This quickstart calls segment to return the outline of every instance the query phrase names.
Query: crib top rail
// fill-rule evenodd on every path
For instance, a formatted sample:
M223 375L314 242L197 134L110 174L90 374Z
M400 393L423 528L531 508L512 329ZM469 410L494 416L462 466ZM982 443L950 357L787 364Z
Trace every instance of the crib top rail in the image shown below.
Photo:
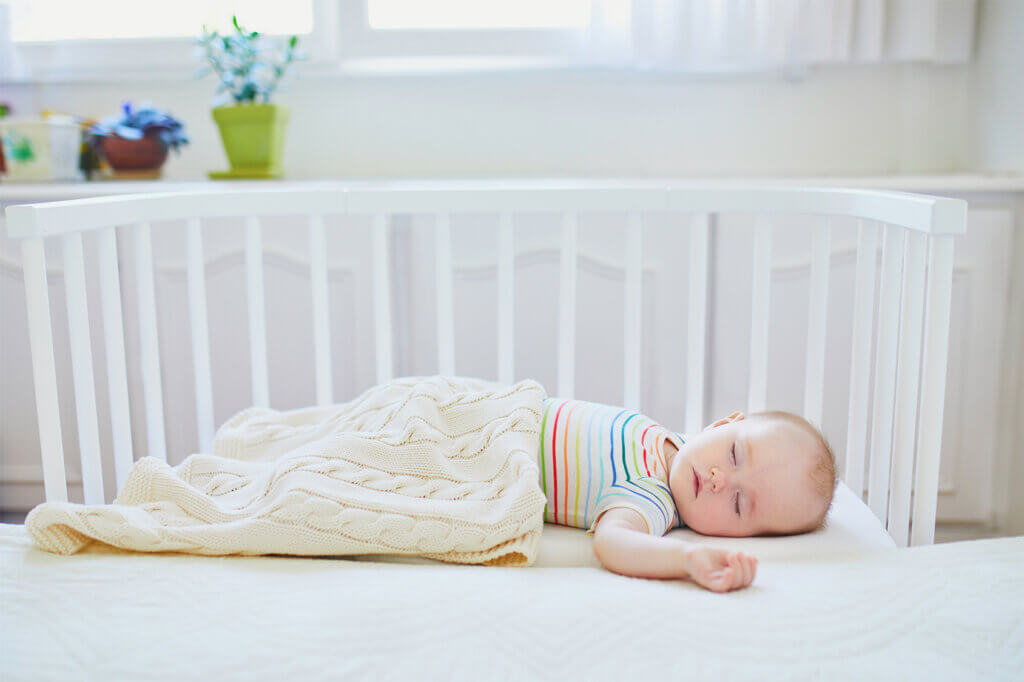
M725 187L709 185L662 186L638 185L596 186L586 183L524 187L513 182L501 188L484 188L453 184L427 188L413 183L383 183L379 186L320 183L310 187L275 187L253 190L215 190L183 193L173 192L101 197L12 206L6 210L8 236L15 239L50 236L154 220L175 220L200 217L440 212L465 213L575 211L785 212L866 218L931 234L963 234L966 221L966 202L956 199L885 190L803 187L773 187L757 186Z

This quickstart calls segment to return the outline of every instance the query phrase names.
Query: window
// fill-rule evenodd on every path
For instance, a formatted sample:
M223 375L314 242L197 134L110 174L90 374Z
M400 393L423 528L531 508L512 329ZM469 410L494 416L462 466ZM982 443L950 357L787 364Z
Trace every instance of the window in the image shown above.
M306 73L396 71L577 66L684 73L711 73L785 70L799 76L811 65L921 61L948 65L970 61L977 0L915 0L913 11L904 3L894 3L892 12L879 11L879 2L853 4L852 0L437 0L176 0L170 5L143 0L0 0L0 81L188 78L200 64L192 40L204 25L226 29L233 13L247 29L278 35L300 34L300 47L311 59L300 67Z
M156 21L152 2L139 0L0 0L0 54L4 54L5 26L9 27L7 64L0 63L0 80L24 81L189 78L200 65L192 39L200 34L202 26L228 31L233 13L246 29L274 35L300 34L300 48L311 57L301 68L308 72L336 72L339 68L357 70L424 68L464 66L468 57L490 65L505 59L517 67L533 60L542 65L562 62L587 34L594 0L429 0L175 0L172 11L161 11Z
M273 34L311 34L313 24L312 0L291 0L287 3L270 0L253 0L245 3L235 0L175 0L172 11L160 11L156 21L153 4L134 0L98 0L91 2L68 0L11 0L11 38L15 43L90 40L154 38L189 38L198 34L203 26L222 31L231 30L231 15L238 14L245 28ZM161 10L170 10L172 6L164 5Z
M515 2L488 0L437 0L428 3L415 0L368 0L368 22L370 30L451 29L489 29L586 28L590 22L590 0L563 0L554 3L549 0L519 0Z
M236 13L243 28L271 35L300 35L300 47L315 64L336 62L336 0L175 0L171 6L136 0L0 0L0 81L103 80L157 79L162 78L189 79L201 63L193 39L201 34L203 26L222 31L231 29L231 16Z
M502 0L353 0L341 2L339 22L339 53L348 65L382 66L387 69L405 69L465 66L470 59L474 64L525 66L535 65L548 66L568 63L587 39L595 0L517 0L513 2ZM611 0L624 5L623 0Z

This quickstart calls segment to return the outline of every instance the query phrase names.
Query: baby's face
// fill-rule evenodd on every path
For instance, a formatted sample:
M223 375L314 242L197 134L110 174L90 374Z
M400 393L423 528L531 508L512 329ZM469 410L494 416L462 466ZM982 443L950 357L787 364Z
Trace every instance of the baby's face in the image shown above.
M817 444L813 436L785 420L769 418L744 419L742 413L733 413L732 421L708 428L690 439L669 462L669 485L683 523L691 529L706 535L741 537L770 533L802 532L821 512L825 502L813 492L809 477Z

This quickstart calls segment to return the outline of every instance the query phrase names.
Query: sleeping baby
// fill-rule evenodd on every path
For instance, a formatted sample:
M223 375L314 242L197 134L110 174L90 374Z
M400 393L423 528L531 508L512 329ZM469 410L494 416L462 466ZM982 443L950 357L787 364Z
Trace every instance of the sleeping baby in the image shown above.
M757 558L663 536L672 528L684 526L701 534L732 537L797 534L822 529L837 483L834 454L820 432L803 418L786 412L762 412L745 417L740 411L717 421L690 438L670 431L646 416L627 409L583 401L546 398L542 417L541 483L547 497L545 522L583 528L594 537L594 552L605 569L625 575L649 578L688 578L705 588L720 593L749 586L756 574Z

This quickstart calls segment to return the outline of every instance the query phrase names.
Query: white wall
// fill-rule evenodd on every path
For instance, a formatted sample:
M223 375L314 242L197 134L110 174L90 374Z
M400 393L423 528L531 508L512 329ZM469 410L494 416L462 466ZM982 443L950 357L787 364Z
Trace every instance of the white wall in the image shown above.
M974 60L967 66L920 65L816 67L805 81L788 82L773 74L722 77L575 71L472 74L317 76L292 74L276 101L292 108L284 164L289 177L367 177L807 175L1024 171L1024 87L1020 81L1024 58L1024 3L1017 0L980 0ZM194 143L166 165L167 178L200 178L227 165L209 109L215 85L211 77L201 81L107 82L3 85L0 96L23 114L49 107L99 117L116 112L124 99L154 101L184 120Z
M978 20L978 43L970 77L972 105L971 109L972 165L978 169L994 172L1021 172L1024 168L1024 14L1024 3L1017 0L982 0ZM1010 445L1004 449L1010 458L1005 471L1010 484L997 490L996 509L1003 507L1002 495L1006 495L1006 518L997 519L1006 534L1024 534L1024 496L1018 493L1024 482L1024 453L1019 446L1020 425L1016 431L1009 431L1004 437ZM1011 275L1010 289L1007 293L1012 306L1008 324L1019 326L1024 313L1024 272L1018 267ZM1024 377L1019 374L1016 387L1009 387L1003 395L1004 412L1018 424L1024 423ZM1016 264L1024 262L1024 227L1019 216L1012 241Z
M582 71L456 74L333 76L292 75L277 101L293 109L284 163L289 177L614 176L779 175L930 173L965 171L1024 171L1024 90L1019 79L1024 60L1024 3L1013 0L983 0L979 5L976 56L972 64L956 66L921 65L818 67L798 83L767 74L719 77ZM21 114L48 107L96 117L115 113L124 99L153 101L183 119L194 142L165 168L168 178L196 178L227 165L209 110L215 83L209 78L200 81L104 82L4 86L1 98L12 102Z
M969 77L971 106L970 136L973 141L971 163L972 167L982 170L996 172L1021 172L1024 168L1024 36L1024 3L1017 0L983 0L978 18L978 42Z
M537 73L292 78L277 102L291 107L292 117L286 139L285 168L289 177L640 176L933 173L964 170L975 153L970 121L970 66L881 66L820 69L803 82L786 82L778 76L756 75L711 79L685 76L572 71ZM7 86L4 95L21 112L50 108L96 117L116 113L122 100L150 100L184 120L193 143L165 167L167 178L195 178L227 165L209 109L214 83L209 81L52 84Z

